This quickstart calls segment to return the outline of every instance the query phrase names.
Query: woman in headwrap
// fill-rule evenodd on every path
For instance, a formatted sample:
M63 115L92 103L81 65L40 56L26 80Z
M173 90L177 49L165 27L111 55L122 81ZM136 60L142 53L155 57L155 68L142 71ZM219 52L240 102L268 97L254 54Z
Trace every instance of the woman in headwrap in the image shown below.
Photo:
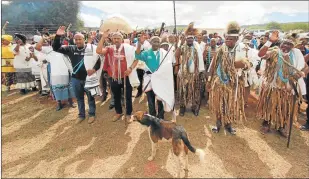
M13 39L14 38L10 35L2 35L1 40L1 49L2 71L2 79L5 81L3 82L7 88L7 92L8 91L10 90L10 86L15 82L15 70L13 66L14 54L12 49L11 48L11 43Z
M32 76L32 71L30 61L30 59L34 57L34 53L30 52L29 47L31 46L28 44L26 44L26 36L22 34L15 34L16 38L16 45L14 48L14 52L15 56L14 61L14 67L16 70L16 82L17 80L16 88L20 90L21 94L26 94L28 88L29 89L36 90L35 76L33 74Z

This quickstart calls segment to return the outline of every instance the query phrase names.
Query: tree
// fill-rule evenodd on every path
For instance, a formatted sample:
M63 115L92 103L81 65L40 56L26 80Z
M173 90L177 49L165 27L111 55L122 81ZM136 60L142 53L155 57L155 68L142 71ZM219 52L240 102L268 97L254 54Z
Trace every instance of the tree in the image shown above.
M2 18L3 20L2 25L5 21L9 21L11 25L12 24L18 25L22 24L35 25L45 24L54 25L60 25L58 24L67 25L72 22L72 28L74 27L83 25L82 20L78 18L78 14L80 6L80 1L70 0L61 1L57 1L12 1L8 4L2 4Z
M266 25L266 28L269 30L277 29L275 30L281 30L282 29L281 24L274 21L271 22Z

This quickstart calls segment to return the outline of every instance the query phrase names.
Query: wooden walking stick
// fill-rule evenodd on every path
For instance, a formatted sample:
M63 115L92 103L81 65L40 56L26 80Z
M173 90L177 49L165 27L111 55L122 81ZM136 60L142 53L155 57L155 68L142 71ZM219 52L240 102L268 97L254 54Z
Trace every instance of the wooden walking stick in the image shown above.
M297 97L299 97L299 94L297 90L296 86L293 81L290 80L289 82L293 89L295 93L293 96L292 112L290 119L288 140L287 143L287 148L289 148L291 136L293 123L294 117L295 107L297 101Z
M122 121L123 119L125 123L125 128L127 128L128 124L126 117L127 112L126 114L127 111L126 98L126 74L124 77L124 89L123 87L124 93L124 109L125 113L122 117Z

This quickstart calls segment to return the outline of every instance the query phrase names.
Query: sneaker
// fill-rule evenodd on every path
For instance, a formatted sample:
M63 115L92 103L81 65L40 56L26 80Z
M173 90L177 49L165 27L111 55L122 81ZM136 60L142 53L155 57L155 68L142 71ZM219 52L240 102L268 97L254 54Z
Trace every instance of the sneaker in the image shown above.
M309 123L307 123L299 128L301 129L299 130L305 131L309 131Z
M58 103L56 110L56 111L60 111L63 107L61 103L60 106Z
M20 92L22 95L28 94L27 93L26 89L21 89Z
M107 95L103 95L102 99L101 100L102 103L106 101L107 99Z
M287 138L288 136L288 135L286 131L283 127L280 127L278 130L279 133L282 137Z
M234 128L233 129L231 124L227 124L229 125L225 125L227 126L225 127L228 132L232 135L236 135L236 131Z
M180 107L179 117L180 116L184 116L186 108L184 107Z
M109 110L112 110L115 106L114 105L110 105L109 108Z
M84 121L84 118L79 118L81 117L77 118L76 123L77 124L82 123L80 122Z
M126 115L126 124L130 124L134 121L131 120L131 115Z
M124 114L116 114L113 118L112 122L116 122L116 121L120 120L123 115Z
M222 124L221 120L217 120L216 122L216 126L212 127L212 132L215 133L219 133L220 129L222 125Z
M270 124L268 124L268 121L263 121L262 126L260 130L261 133L263 134L270 133L271 132L270 128Z
M192 113L196 116L200 115L199 114L199 113L198 109L196 109L192 108Z
M47 91L42 91L41 94L42 96L46 96L50 93L45 92Z
M143 93L139 91L136 95L135 98L137 98L141 96L142 94Z
M95 117L93 116L92 116L88 118L88 124L90 124L94 122L95 121Z

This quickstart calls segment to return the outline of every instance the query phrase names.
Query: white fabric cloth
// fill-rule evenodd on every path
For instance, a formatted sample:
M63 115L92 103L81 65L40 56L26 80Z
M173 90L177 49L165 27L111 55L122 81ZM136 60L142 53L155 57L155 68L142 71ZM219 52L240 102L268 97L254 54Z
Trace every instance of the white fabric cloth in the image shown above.
M97 95L102 96L102 92L99 86L100 86L100 78L102 73L103 65L103 59L99 57L99 56L96 52L97 45L87 44L87 48L85 49L84 62L84 63L86 70L90 70L94 67L98 60L101 60L101 64L100 69L90 76L87 75L84 89L88 89L92 96Z
M164 108L165 112L169 112L173 109L175 101L174 94L173 72L172 60L171 55L167 55L166 58L157 71L151 74L146 74L145 72L144 79L143 88L144 90L145 86L149 83L145 92L149 91L152 89L154 92L158 100L162 101ZM162 62L164 58L167 53L168 52L160 48L160 63Z
M173 56L172 58L171 56L173 64L176 64L175 51L176 53L175 45L173 44L169 44L169 48L171 48L170 52L169 53L171 54L168 54ZM172 45L172 49L171 47Z
M254 65L244 73L248 75L245 78L245 87L248 87L249 85L258 86L259 83L259 79L255 69L261 59L258 56L258 51L259 50L253 49L248 46L249 50L248 51L248 60Z
M203 52L202 52L200 47L198 43L198 41L197 43L195 40L193 44L197 51L199 60L199 72L201 72L205 71L204 63L203 58Z
M125 53L126 61L127 63L127 67L130 67L133 63L135 59L135 47L128 44L123 44ZM132 69L132 71L130 75L129 76L130 83L132 87L138 87L140 83L140 82L137 75L136 69Z
M302 70L305 66L305 62L304 57L300 50L296 48L294 48L291 50L294 55L294 68L295 66L298 70ZM305 78L301 78L297 80L299 81L298 82L301 92L302 95L306 95L306 85L304 79Z
M194 41L193 44L193 45L196 50L198 54L199 70L199 72L201 72L205 71L205 68L203 59L203 55L199 45L198 42ZM192 62L191 66L187 67L190 69L188 69L190 73L194 73L194 62ZM182 63L180 67L178 74L179 72L179 75L181 75ZM184 45L186 45L185 43Z
M47 64L44 64L43 61L46 60L47 56L46 54L51 51L52 51L52 47L48 46L43 46L41 52L36 50L34 50L34 52L38 59L37 65L39 68L40 77L41 81L42 90L50 91L49 90L48 78L47 69ZM43 53L44 52L46 53Z
M73 70L73 68L68 57L60 53L53 51L51 51L47 56L47 61L51 62L50 63L51 69L50 75L51 79L51 85L66 85L70 83L70 77L69 70L71 74Z
M204 52L206 47L206 43L202 41L203 42L199 43L200 48L202 53Z
M33 58L30 59L31 63L31 67L32 73L34 76L40 76L41 68L41 66L39 62L34 60Z

